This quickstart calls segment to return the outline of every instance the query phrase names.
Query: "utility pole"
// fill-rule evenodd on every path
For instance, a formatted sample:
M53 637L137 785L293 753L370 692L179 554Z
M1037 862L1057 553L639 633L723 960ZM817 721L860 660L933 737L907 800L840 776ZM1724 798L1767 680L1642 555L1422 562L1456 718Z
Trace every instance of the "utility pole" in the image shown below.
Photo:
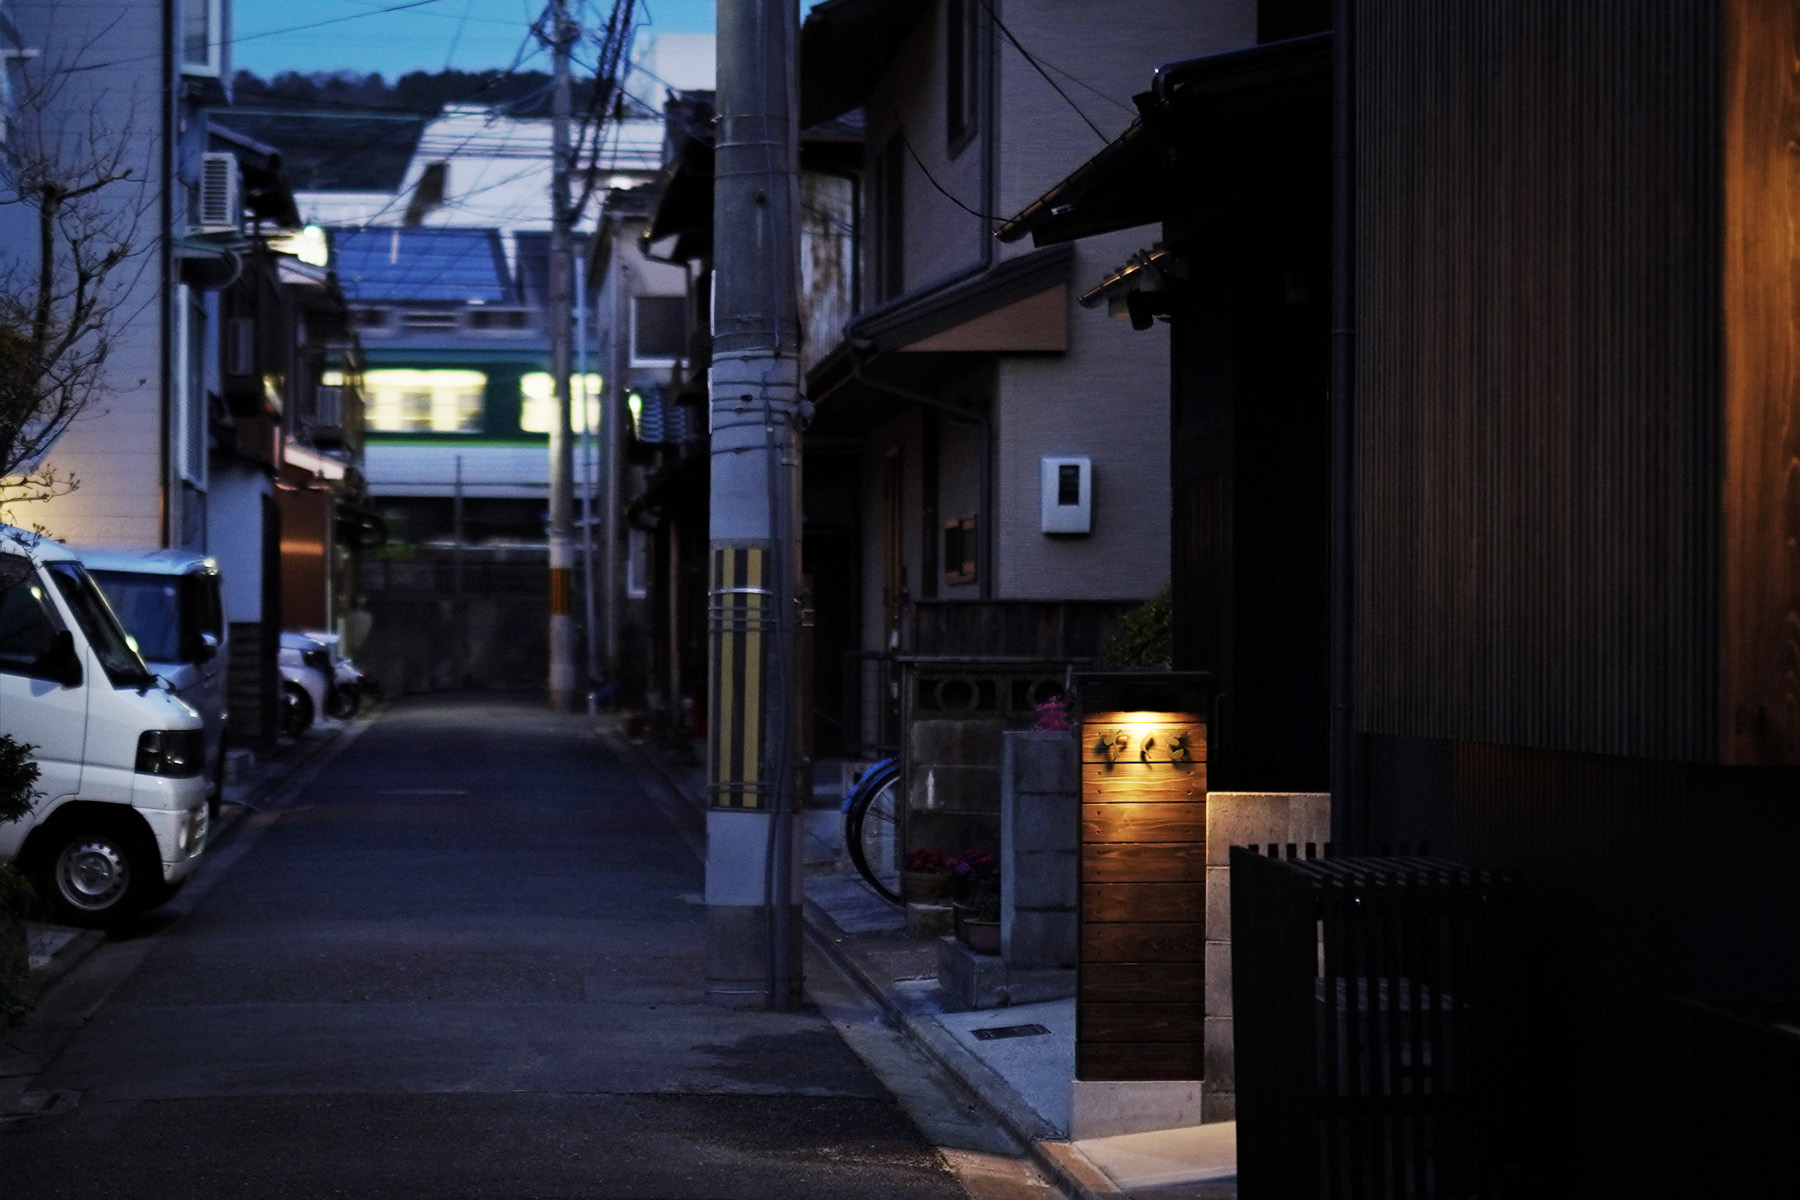
M718 31L713 355L710 373L711 464L710 537L710 730L707 870L707 998L716 1005L786 1009L796 1004L800 989L797 854L794 643L798 620L800 433L809 406L800 397L797 234L799 223L795 43L798 31L797 0L719 0Z
M595 482L594 435L587 335L589 317L586 257L585 253L575 259L575 375L580 381L579 394L582 503L582 548L585 618L586 672L590 682L601 677L597 636L594 527L595 521ZM589 692L590 715L594 709L594 692Z
M572 605L573 545L571 398L571 319L570 282L573 261L570 225L570 132L571 110L570 57L580 29L568 13L568 0L552 0L538 36L549 43L553 53L553 92L551 209L552 213L548 307L556 416L550 435L550 498L548 630L549 657L548 686L550 708L567 712L574 702L576 680Z

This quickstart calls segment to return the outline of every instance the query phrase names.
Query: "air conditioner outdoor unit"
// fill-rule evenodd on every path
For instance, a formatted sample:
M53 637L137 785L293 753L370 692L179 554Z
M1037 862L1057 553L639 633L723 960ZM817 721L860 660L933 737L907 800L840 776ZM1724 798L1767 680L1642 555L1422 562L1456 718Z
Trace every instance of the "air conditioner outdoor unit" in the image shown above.
M241 225L240 181L237 160L232 152L208 152L203 155L197 209L193 228L202 233L239 232Z

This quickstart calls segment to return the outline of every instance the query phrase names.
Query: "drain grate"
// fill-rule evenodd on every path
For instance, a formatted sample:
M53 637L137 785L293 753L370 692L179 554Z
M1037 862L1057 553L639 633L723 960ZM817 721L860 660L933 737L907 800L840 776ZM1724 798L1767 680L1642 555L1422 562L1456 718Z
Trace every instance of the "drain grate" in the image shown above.
M972 1030L973 1036L979 1040L993 1040L1047 1035L1050 1031L1040 1024L1026 1024L980 1028Z

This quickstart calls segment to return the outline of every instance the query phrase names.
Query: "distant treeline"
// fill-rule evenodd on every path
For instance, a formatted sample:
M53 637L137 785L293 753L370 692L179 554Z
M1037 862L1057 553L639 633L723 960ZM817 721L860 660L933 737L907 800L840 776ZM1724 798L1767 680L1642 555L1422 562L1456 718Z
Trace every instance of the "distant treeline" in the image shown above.
M240 105L289 105L396 110L434 115L447 104L468 103L508 107L518 116L548 115L551 104L551 75L541 71L506 72L495 70L472 72L451 69L438 72L414 71L389 82L380 73L284 71L267 81L248 71L238 71L234 78L234 102ZM592 81L576 79L572 86L574 110L579 113L587 109Z

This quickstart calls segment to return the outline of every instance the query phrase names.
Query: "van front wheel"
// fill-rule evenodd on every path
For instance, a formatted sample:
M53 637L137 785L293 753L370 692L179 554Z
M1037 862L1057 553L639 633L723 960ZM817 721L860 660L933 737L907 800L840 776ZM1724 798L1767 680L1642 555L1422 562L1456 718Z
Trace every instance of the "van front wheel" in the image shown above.
M161 881L160 862L154 850L144 847L147 838L135 835L116 821L71 827L58 836L46 853L40 887L57 919L74 926L111 927L139 913Z

